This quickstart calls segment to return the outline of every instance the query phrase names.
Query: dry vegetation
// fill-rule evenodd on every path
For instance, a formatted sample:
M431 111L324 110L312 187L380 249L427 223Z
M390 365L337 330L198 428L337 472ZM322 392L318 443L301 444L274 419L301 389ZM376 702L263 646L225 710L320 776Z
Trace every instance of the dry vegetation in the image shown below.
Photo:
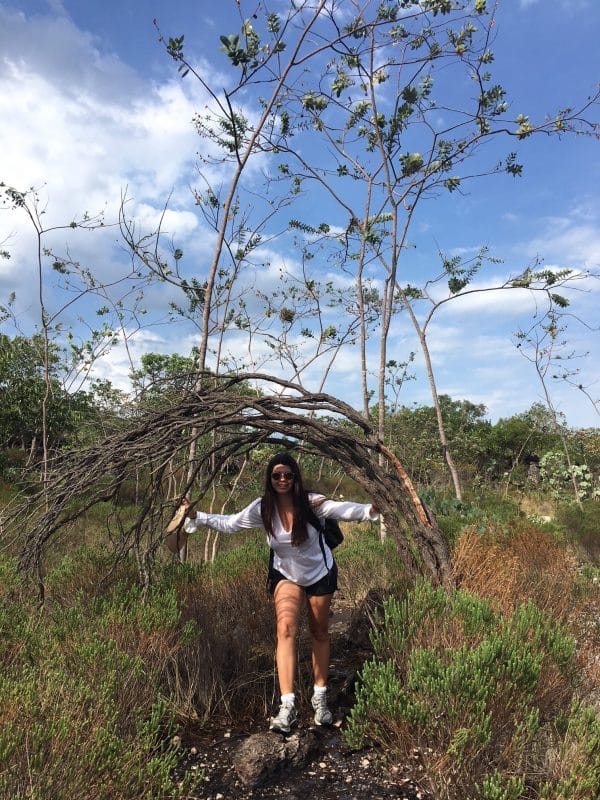
M581 567L568 530L548 530L517 515L508 522L491 517L484 523L466 525L455 539L452 563L458 589L450 591L421 583L409 594L409 582L393 542L379 543L375 526L348 526L339 556L342 598L356 607L373 586L390 591L399 607L382 621L372 661L364 665L355 712L344 730L356 746L366 739L387 749L391 761L419 747L425 767L423 786L438 800L589 800L600 786L600 724L596 710L600 694L599 570L591 564ZM220 721L226 726L241 707L247 724L262 727L275 695L272 606L264 585L267 553L262 535L245 534L240 545L230 539L214 564L172 565L161 552L152 593L143 595L134 558L124 559L115 569L102 546L105 530L90 518L85 538L98 544L77 549L75 539L65 539L46 576L47 596L44 610L36 608L34 592L17 576L14 559L2 558L0 579L0 624L3 646L0 656L0 797L57 800L67 795L99 799L188 796L189 788L176 788L171 777L180 755L171 743L174 732Z
M453 555L453 566L458 586L466 591L486 599L501 612L510 613L520 604L531 601L558 620L565 620L573 610L576 599L574 592L578 565L573 553L554 537L530 523L521 523L515 532L490 524L484 536L470 526L459 537Z

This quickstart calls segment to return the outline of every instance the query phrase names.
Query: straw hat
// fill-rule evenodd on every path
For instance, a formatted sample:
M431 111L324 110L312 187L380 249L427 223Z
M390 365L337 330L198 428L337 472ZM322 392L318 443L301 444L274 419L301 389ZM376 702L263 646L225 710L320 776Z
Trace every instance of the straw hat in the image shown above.
M179 529L182 525L185 519L186 514L190 506L182 503L178 508L175 513L173 517L166 527L166 533L170 533L174 532Z

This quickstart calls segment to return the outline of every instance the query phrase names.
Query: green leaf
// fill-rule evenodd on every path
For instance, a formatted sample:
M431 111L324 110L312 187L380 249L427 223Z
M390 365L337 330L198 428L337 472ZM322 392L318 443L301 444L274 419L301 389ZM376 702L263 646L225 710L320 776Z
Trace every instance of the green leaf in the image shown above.
M551 298L553 302L561 308L565 308L569 306L569 300L562 295L554 294L550 294Z
M453 277L448 282L448 286L452 295L456 294L462 290L468 283L468 279L464 278L459 278Z
M448 189L451 193L455 190L460 186L461 180L459 176L454 176L447 179L443 182L444 187Z
M399 156L402 167L402 176L407 177L419 172L423 165L423 158L420 153L412 153Z
M267 30L271 33L278 33L280 29L280 19L278 14L274 13L270 13L267 18Z
M417 89L412 86L407 86L402 90L401 95L402 99L407 103L415 103L418 99L419 95Z

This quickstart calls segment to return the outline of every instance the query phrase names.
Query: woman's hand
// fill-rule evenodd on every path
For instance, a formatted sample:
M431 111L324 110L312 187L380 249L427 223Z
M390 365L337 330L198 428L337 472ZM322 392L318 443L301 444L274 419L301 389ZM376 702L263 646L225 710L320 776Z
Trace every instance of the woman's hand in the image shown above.
M190 518L195 517L195 513L192 509L192 505L188 498L183 498L167 527L167 534L180 528L183 524L185 520Z
M186 497L184 497L181 502L179 512L184 514L185 518L188 519L195 515L191 501Z
M183 497L178 508L175 513L174 518L187 519L194 519L196 516L196 512L194 508L195 503L192 503L187 497Z
M171 552L175 554L183 548L187 542L188 535L183 528L184 520L189 517L192 512L189 510L191 505L186 498L180 504L166 528L166 534L165 541L168 548Z

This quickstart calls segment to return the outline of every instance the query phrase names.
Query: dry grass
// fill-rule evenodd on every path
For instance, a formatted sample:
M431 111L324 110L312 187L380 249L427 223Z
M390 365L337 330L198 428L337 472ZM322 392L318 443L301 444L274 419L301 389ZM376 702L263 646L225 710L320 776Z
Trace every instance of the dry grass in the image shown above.
M507 614L520 604L531 601L555 618L565 620L574 609L574 588L577 577L577 562L572 552L550 535L531 524L521 523L517 531L509 534L499 529L491 529L482 535L472 528L467 528L458 539L453 555L453 569L459 587L486 599L497 609Z
M182 611L181 624L188 627L188 633L173 665L171 689L181 712L205 720L212 716L227 717L232 709L244 708L244 715L264 719L272 704L274 685L273 657L274 649L274 617L272 600L266 589L266 562L254 561L228 575L207 569L200 579L178 587L178 602Z
M529 495L519 499L519 508L527 515L533 515L541 517L546 517L553 518L556 512L556 502L550 499L533 495Z
M600 605L600 589L593 590L583 596L577 591L579 578L577 560L572 550L560 543L551 535L528 523L512 536L504 533L479 534L468 528L458 540L454 553L453 566L458 583L461 588L485 598L494 607L508 615L520 604L530 601L554 618L565 622L574 633L578 642L577 657L582 685L582 695L600 696L600 626L597 622ZM547 675L544 683L552 696L552 675Z
M547 732L562 718L567 718L577 679L577 666L573 659L573 642L564 627L530 603L517 605L506 614L493 612L485 601L468 591L447 592L423 584L415 586L404 601L390 600L385 605L385 616L374 643L376 658L364 666L359 694L350 720L349 743L359 747L365 734L401 760L411 758L412 747L418 747L424 766L424 784L437 800L461 800L483 796L475 786L499 772L503 782L511 775L518 775L539 788L543 781L543 763L549 745ZM533 797L533 795L485 794L485 798ZM589 739L587 726L580 737L581 749ZM582 761L591 779L596 777L588 762Z
M338 600L345 601L354 607L358 607L372 589L396 589L407 584L398 550L393 538L389 536L383 543L380 541L377 527L369 524L344 525L345 539L341 546L334 552L339 569L338 581L339 589Z

